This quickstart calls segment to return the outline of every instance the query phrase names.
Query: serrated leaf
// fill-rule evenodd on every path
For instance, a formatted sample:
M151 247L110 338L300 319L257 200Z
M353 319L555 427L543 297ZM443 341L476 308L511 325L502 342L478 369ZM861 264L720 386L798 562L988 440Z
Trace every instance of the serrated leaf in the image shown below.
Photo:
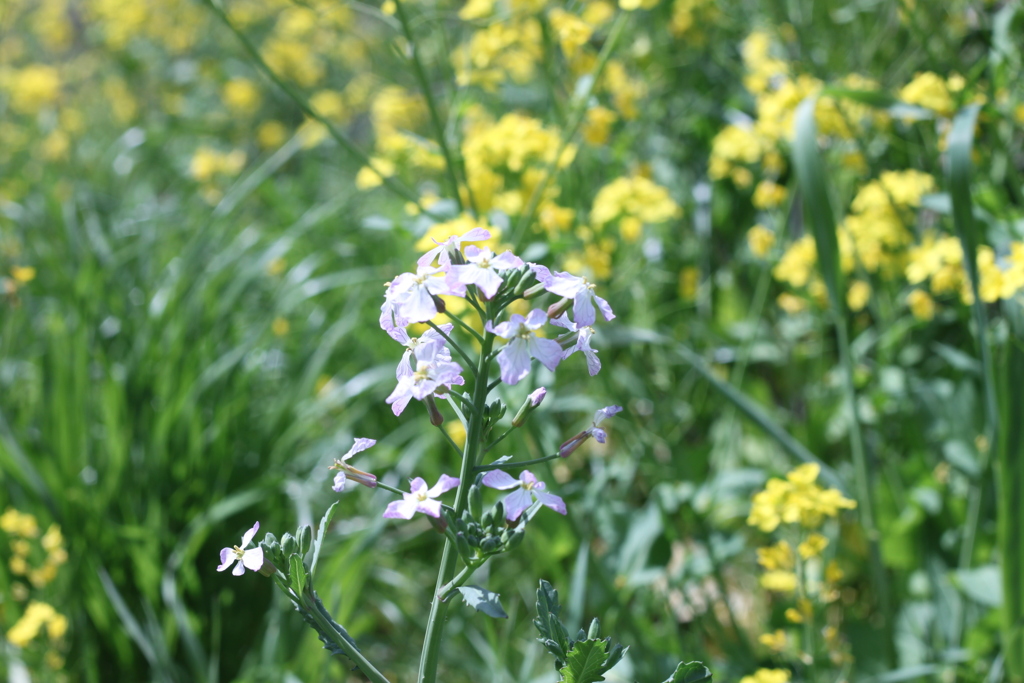
M313 551L313 556L310 573L310 578L314 575L317 565L319 556L326 531L333 517L338 501L336 501L327 509L318 529Z
M578 641L574 644L567 657L566 663L559 671L563 682L568 683L595 683L605 680L603 674L611 667L607 665L608 655L606 649L607 641L594 639Z
M548 581L541 580L537 593L537 601L536 605L538 617L534 619L534 624L538 631L540 640L556 658L556 669L560 668L565 665L565 657L571 646L568 632L559 619L560 609L557 592Z
M710 683L712 680L712 675L710 670L700 662L690 662L688 663L680 663L673 674L663 683Z
M461 593L466 604L483 613L494 618L501 618L506 619L509 617L502 607L499 600L499 594L477 586L464 586L456 589Z

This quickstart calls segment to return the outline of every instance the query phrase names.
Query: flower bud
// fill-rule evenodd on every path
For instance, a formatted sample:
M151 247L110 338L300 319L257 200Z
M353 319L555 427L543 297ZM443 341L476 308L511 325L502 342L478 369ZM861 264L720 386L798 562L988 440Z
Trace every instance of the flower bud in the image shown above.
M506 550L512 550L521 544L525 535L525 525L521 525L514 529L511 533L505 547Z
M558 318L566 312L573 301L567 298L562 298L561 300L550 306L547 310L547 314L550 319L554 319Z
M474 484L470 486L468 494L468 509L474 518L479 517L482 513L482 495L481 486Z
M468 563L472 560L472 550L465 536L461 533L456 535L456 547L462 559Z
M299 529L298 536L298 545L300 554L305 555L308 551L311 545L312 533L310 525L305 525Z
M529 394L526 400L513 419L512 424L513 427L521 427L525 422L530 413L538 407L543 401L546 395L546 387L541 387Z
M270 560L266 559L266 555L264 555L264 560L258 572L262 575L267 577L271 577L275 575L278 571L276 567Z
M284 554L288 556L297 552L298 547L295 539L291 534L286 532L281 539L281 547Z
M439 518L435 518L431 516L427 516L427 517L431 524L439 533L444 534L448 526L447 523L443 517Z
M427 409L430 422L433 426L440 427L444 422L444 417L440 412L434 400L433 396L427 396L423 402Z
M541 283L537 283L524 290L523 294L523 298L529 300L541 295L546 291L545 286Z
M560 457L567 457L588 439L590 438L591 434L590 430L585 430L563 443L560 447L558 453Z
M430 294L432 300L435 306L436 310L438 314L445 313L446 309L446 304L443 299L439 296L435 294Z
M449 247L448 252L450 259L450 265L465 265L467 262L464 255L461 250Z
M600 623L598 618L594 618L590 624L587 636L588 639L596 639L599 637L600 629Z

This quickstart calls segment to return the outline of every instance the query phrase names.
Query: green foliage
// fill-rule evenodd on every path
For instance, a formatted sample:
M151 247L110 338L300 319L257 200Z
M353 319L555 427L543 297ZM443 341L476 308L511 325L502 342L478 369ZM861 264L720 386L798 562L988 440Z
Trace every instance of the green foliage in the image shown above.
M499 598L499 594L477 586L462 586L457 589L461 594L467 605L493 618L508 619L508 615L502 607Z

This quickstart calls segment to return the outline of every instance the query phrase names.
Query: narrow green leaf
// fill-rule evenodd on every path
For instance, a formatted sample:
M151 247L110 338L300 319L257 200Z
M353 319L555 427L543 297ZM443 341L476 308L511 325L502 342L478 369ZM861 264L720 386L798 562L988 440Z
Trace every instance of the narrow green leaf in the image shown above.
M296 594L301 595L304 591L306 585L307 577L304 565L301 558L298 554L289 555L289 578L292 589Z
M691 662L687 663L680 663L671 677L667 679L664 683L703 683L712 681L712 675L710 670L700 662Z
M576 642L568 654L566 665L561 668L559 672L564 683L595 683L605 680L603 675L610 667L605 666L609 655L606 651L606 641L593 639Z
M880 109L886 109L898 103L897 99L889 93L881 90L862 90L831 86L826 88L822 92L822 96L828 96L848 99L872 107Z
M997 486L997 538L1002 567L1002 648L1010 681L1024 681L1024 543L1020 531L1024 526L1024 424L1020 418L1024 413L1024 342L1020 337L1020 329L1015 329L1012 337L1008 340L1001 364L999 376L1002 380L999 395L1002 428L997 448L998 467ZM1018 306L1012 304L1007 313L1022 314Z
M499 594L477 586L464 586L456 589L461 593L466 604L483 613L494 618L508 619L508 615L501 606L499 598Z
M840 312L845 310L839 256L839 250L835 219L825 182L826 174L818 146L815 112L817 97L808 97L796 108L794 123L793 161L803 200L807 218L815 240L819 265L834 309Z
M326 531L333 517L338 502L336 500L328 509L323 517L317 532L317 536L314 544L313 557L311 565L310 575L311 579L315 573L322 545Z

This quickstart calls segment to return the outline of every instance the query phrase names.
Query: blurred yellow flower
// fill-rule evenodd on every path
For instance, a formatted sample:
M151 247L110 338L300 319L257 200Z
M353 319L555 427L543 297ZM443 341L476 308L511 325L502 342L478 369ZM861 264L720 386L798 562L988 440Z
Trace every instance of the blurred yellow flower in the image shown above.
M12 69L0 71L0 90L8 91L10 98L10 106L17 113L32 115L37 113L45 107L55 104L61 94L62 80L57 69L53 66L41 64L31 64L21 69Z
M763 258L768 255L775 243L775 233L759 223L749 229L746 236L748 247L753 255L759 258Z
M829 542L828 538L819 533L811 533L806 539L798 545L798 551L801 557L806 560L819 555L827 546Z
M846 298L847 305L852 312L858 312L864 309L869 302L872 294L872 289L870 284L863 280L854 280L849 286L847 291Z
M773 478L768 481L765 489L754 495L747 523L765 532L772 532L781 524L799 524L805 528L814 529L821 525L825 517L836 517L840 509L854 509L857 502L846 498L836 489L825 489L815 484L821 468L815 463L807 463L792 470L785 479Z
M763 668L758 670L752 675L741 678L740 683L788 683L791 677L790 671L783 669L769 669Z
M35 279L37 272L35 268L30 266L13 266L10 271L12 278L20 284L25 284Z
M791 545L786 540L781 540L773 545L757 549L757 555L758 563L767 570L771 571L780 570L791 570L794 566L794 557Z
M934 318L937 306L933 298L926 291L919 289L914 289L906 295L906 302L908 307L914 317L925 322L930 321Z
M789 571L776 570L766 572L761 576L760 581L761 586L767 590L775 592L790 593L796 590L798 583L797 575L793 572Z
M49 604L32 600L27 607L23 615L6 633L7 640L17 647L24 648L38 635L44 626L47 628L48 635L53 641L61 637L66 633L68 623L66 617L60 614Z
M786 283L795 288L804 287L808 282L813 272L817 257L815 241L811 235L806 234L792 243L782 256L772 271L773 277L778 281Z
M221 96L225 106L233 112L239 114L249 115L253 113L259 108L261 101L261 92L254 82L245 78L236 78L229 81L224 85Z
M786 647L787 641L787 635L782 629L778 629L771 633L767 633L760 635L758 639L760 643L775 652L780 652Z
M366 166L362 167L356 175L355 184L358 189L362 190L366 190L378 187L384 183L383 178L392 176L397 172L394 163L387 159L379 157L374 157L370 159L374 167Z
M900 92L900 99L907 103L917 105L934 111L944 116L950 115L954 107L954 103L946 83L942 78L933 72L922 72L916 74L912 81L902 88Z
M282 337L288 334L290 330L290 324L288 320L282 317L277 317L272 321L271 328L272 332L275 336Z
M276 148L283 144L288 138L288 129L280 121L274 120L262 122L257 129L256 136L257 142L262 149L271 149Z
M20 536L26 538L33 538L37 536L39 532L38 523L35 517L28 513L23 513L9 506L0 517L0 529L6 533Z
M777 184L770 180L762 180L756 187L752 198L752 202L755 207L763 209L775 208L784 202L788 194L787 188Z

